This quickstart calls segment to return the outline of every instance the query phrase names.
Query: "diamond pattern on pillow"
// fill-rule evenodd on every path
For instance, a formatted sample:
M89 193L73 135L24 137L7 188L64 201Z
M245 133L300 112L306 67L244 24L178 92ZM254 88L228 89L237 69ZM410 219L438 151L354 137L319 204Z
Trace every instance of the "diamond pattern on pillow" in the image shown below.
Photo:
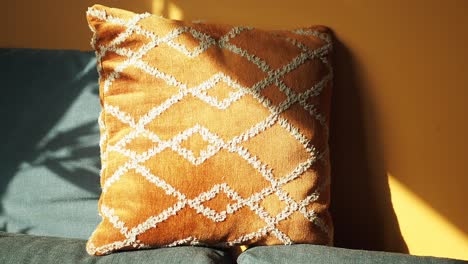
M174 21L147 14L135 14L127 11L96 5L88 10L87 18L94 35L92 42L97 54L102 110L100 119L102 168L101 173L102 194L98 206L103 220L89 240L86 248L90 254L101 255L120 250L183 245L207 245L221 247L240 245L265 245L303 243L332 244L333 229L328 210L329 196L329 168L328 147L328 122L330 98L332 71L330 59L332 46L329 30L321 25L292 31L266 31L253 28Z

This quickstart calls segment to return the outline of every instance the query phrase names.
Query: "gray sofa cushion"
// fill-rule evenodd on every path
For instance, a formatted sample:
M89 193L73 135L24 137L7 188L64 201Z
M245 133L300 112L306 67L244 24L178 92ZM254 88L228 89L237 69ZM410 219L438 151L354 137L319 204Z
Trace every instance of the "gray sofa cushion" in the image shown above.
M100 109L98 94L98 77L96 69L95 57L92 52L18 49L0 49L0 78L2 82L2 96L0 96L0 113L2 120L0 158L0 230L4 231L78 238L87 238L98 223L97 203L100 192L99 183L99 169L100 165L98 141L99 135L97 120Z
M226 253L222 251L203 247L184 247L143 250L112 254L110 255L97 257L88 255L85 250L85 240L26 235L12 234L0 232L0 263L31 264L41 264L45 263L50 264L104 264L108 263L117 264L143 264L147 263L156 264L190 263L194 264L203 263L230 263L230 260Z
M241 254L237 259L239 264L262 264L273 263L278 264L282 263L309 264L383 264L391 263L406 264L446 264L465 263L464 261L440 258L428 257L420 257L394 253L378 252L359 250L346 249L315 245L293 245L289 246L281 246L257 247L249 249Z

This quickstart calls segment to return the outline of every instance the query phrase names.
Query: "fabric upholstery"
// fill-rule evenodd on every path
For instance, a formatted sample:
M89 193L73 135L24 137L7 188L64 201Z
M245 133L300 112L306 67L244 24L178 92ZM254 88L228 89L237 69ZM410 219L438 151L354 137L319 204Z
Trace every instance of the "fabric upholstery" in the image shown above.
M89 254L106 254L114 251L150 247L202 244L225 247L243 244L267 245L301 243L332 244L333 231L328 211L329 193L328 122L332 74L331 61L331 35L327 28L319 26L288 31L265 31L252 28L174 21L147 14L139 14L97 5L88 10L87 18L94 35L92 43L96 51L100 76L100 96L103 110L100 119L101 136L102 188L99 211L103 219L91 237L87 246Z
M3 89L6 96L0 97L0 111L4 125L0 133L5 140L0 150L2 162L0 169L0 193L1 199L0 228L4 231L32 233L58 236L87 237L98 222L96 212L99 190L97 186L99 162L97 145L98 141L96 118L98 114L97 77L94 55L88 52L54 50L0 49L0 76L8 89ZM199 247L185 247L129 252L100 257L93 257L86 254L84 240L22 235L0 232L0 263L199 263L230 263L228 256L222 251ZM239 263L429 263L466 263L461 261L438 258L408 256L399 254L332 248L313 245L294 245L290 246L256 247L249 249L238 258Z
M231 263L228 254L222 251L203 247L183 247L137 251L100 257L92 256L88 255L85 250L85 240L38 236L13 234L0 232L0 263L11 264L90 264L159 264L173 264L180 263L207 264L211 263L216 264Z
M0 158L0 230L3 231L77 238L88 238L99 221L96 214L98 198L100 193L99 182L99 130L96 123L99 115L98 76L96 69L96 60L93 52L54 50L10 49L0 49L0 78L2 82L2 96L0 96L0 112L2 119Z
M281 246L257 247L249 249L241 254L237 259L237 263L242 264L261 264L284 263L307 264L311 263L316 264L385 264L389 263L410 264L448 264L467 263L460 260L430 257L421 257L402 254L382 252L378 252L337 248L318 245L294 245L290 246Z

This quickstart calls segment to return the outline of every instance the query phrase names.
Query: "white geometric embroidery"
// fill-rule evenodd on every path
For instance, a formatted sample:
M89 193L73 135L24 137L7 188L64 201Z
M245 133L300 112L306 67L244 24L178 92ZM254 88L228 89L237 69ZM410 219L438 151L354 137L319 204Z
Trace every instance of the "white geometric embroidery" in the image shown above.
M190 58L192 58L196 57L206 50L212 45L214 45L216 41L208 35L205 34L188 27L181 27L178 36L179 36L183 33L188 32L195 38L201 41L198 47L196 47L193 51L189 51L185 46L179 43L174 42L173 39L167 41L166 44L176 49Z
M193 246L198 245L204 245L196 238L191 236L187 237L187 238L175 241L165 246L168 247L172 247L182 245L189 245Z
M312 210L307 210L307 206L318 199L321 191L329 182L323 182L315 191L304 200L297 202L288 195L281 187L294 180L306 171L318 160L322 160L328 149L319 152L301 132L280 115L297 102L327 130L325 118L314 105L306 102L311 97L318 96L326 85L332 81L333 73L331 66L326 57L331 49L330 35L311 30L294 30L294 34L313 35L323 40L326 44L312 51L296 40L286 39L291 43L301 49L302 53L281 68L273 70L265 61L229 42L243 31L253 29L245 27L235 27L217 41L206 34L189 27L178 27L161 38L137 24L150 14L136 15L128 21L110 16L106 12L90 8L87 12L88 16L126 27L125 31L120 34L106 46L96 46L96 31L92 40L99 63L107 52L111 51L127 58L104 80L103 92L107 93L113 82L120 77L120 72L130 66L136 67L150 75L178 88L179 92L141 116L137 121L117 107L107 104L103 105L103 112L114 116L132 130L114 145L108 145L106 133L101 138L101 150L106 145L105 151L101 153L103 171L106 166L106 156L112 151L117 152L129 158L128 162L118 168L103 184L103 194L128 171L133 170L153 184L177 199L176 203L162 212L149 218L130 230L114 213L114 209L101 204L100 209L103 218L107 219L126 239L96 248L92 245L87 246L89 251L103 253L129 246L140 248L145 247L136 237L174 215L185 207L189 207L215 222L225 221L226 217L246 206L267 224L258 230L229 241L219 244L219 246L231 246L264 236L270 233L285 244L295 243L275 226L293 213L298 211L323 231L328 233L328 228L321 218ZM236 153L261 174L272 185L244 199L225 183L215 185L209 190L192 199L187 199L184 194L151 172L143 163L165 149L171 149L195 165L199 165L223 149L232 153ZM226 142L206 127L196 124L168 140L161 140L156 134L145 127L165 111L185 97L193 96L213 107L224 110L247 94L253 97L271 113L268 117ZM245 58L268 75L251 87L245 87L221 71L195 87L189 87L172 76L146 63L142 59L148 51L163 43L194 59L212 46L228 50ZM276 124L279 124L299 142L310 155L308 159L299 165L287 175L276 179L270 169L247 149L239 145ZM318 58L329 70L329 74L304 92L297 94L280 79L306 61ZM259 203L269 195L275 195L287 205L277 216L271 216ZM276 85L288 98L277 106L258 92L272 84ZM199 155L195 156L192 151L180 145L197 132L208 145ZM144 36L150 40L137 51L116 47L134 33ZM156 144L143 153L137 153L124 147L139 136L145 137ZM214 198L222 192L233 201L220 213L202 204ZM221 100L206 93L221 82L234 89L227 98ZM199 45L191 51L175 40L183 33L188 33L200 41ZM165 246L188 245L200 245L200 241L194 236L172 242ZM100 128L105 132L105 122L100 118ZM101 74L100 62L97 68Z

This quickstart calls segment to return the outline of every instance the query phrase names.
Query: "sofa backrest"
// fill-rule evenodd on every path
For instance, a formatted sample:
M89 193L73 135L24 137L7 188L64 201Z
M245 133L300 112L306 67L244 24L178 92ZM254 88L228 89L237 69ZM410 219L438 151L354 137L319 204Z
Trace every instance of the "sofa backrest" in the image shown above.
M0 112L2 119L0 134L3 142L0 148L0 231L28 233L33 234L81 238L87 238L98 223L97 203L100 192L99 183L99 134L97 119L100 110L95 55L91 52L14 49L0 49L0 78L2 82L0 101Z

